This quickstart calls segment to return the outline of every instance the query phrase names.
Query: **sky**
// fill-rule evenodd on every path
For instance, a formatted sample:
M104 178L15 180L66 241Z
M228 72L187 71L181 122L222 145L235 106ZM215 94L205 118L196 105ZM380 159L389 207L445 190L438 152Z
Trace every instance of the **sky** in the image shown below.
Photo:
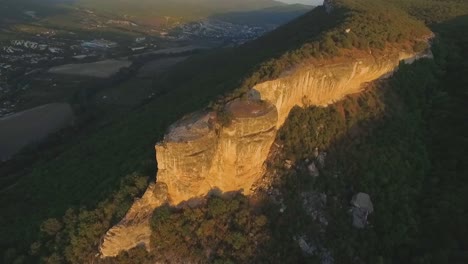
M321 5L323 4L323 0L279 0L279 1L287 3L298 3L312 5Z

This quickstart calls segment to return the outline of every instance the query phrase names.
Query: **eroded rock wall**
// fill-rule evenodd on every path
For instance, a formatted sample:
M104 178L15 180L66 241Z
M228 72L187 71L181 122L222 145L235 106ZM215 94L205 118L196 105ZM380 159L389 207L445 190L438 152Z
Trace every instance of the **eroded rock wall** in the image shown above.
M200 189L204 188L202 184L208 176L210 171L213 159L217 151L217 145L219 138L214 127L215 118L215 113L197 113L186 117L172 126L171 127L163 142L156 144L156 158L158 162L158 173L157 178L158 182L164 182L168 187L169 198L172 204L177 204L184 200L190 199L200 195Z
M163 142L156 144L158 167L157 183L167 187L167 201L174 205L203 196L213 190L225 192L240 191L249 195L251 186L263 175L265 162L278 130L286 119L293 106L327 105L341 99L345 96L360 91L362 84L391 74L401 61L408 60L418 55L397 51L377 56L365 52L341 57L333 61L305 63L285 76L259 84L252 88L247 99L239 99L226 105L225 111L231 118L231 123L221 125L220 118L214 113L197 113L189 115L171 126ZM157 202L145 196L154 195L154 191L148 190L144 197L134 205L121 223L109 231L104 238L101 248L102 256L114 256L123 250L127 250L137 245L148 245L149 241L151 211L163 203L163 199L157 199ZM138 213L142 209L146 213ZM132 221L136 217L139 221Z
M328 64L322 65L321 64L302 67L288 76L256 85L251 92L252 97L271 102L278 110L279 117L277 127L281 127L289 114L290 110L295 106L325 106L337 101L350 94L359 92L362 88L362 84L378 79L384 76L388 76L396 69L400 62L412 58L414 54L403 52L397 52L377 58L369 54L365 56L353 58L348 58Z
M158 182L167 183L170 202L176 205L182 202L204 196L211 191L233 191L242 190L247 194L253 181L263 173L263 162L276 135L277 111L273 105L256 101L246 101L238 100L226 106L226 111L232 120L229 125L221 126L215 113L198 114L194 117L188 117L171 128L164 141L156 145L156 149L158 164Z
M145 246L148 250L150 242L151 230L150 220L154 209L162 205L167 202L167 186L162 183L151 183L141 199L136 200L124 218L116 225L109 230L101 241L100 250L102 256L117 256L121 251L130 249L139 246Z
M204 194L213 189L218 189L224 192L235 191L241 191L245 194L249 194L252 185L264 172L264 161L276 136L276 126L278 115L276 108L269 103L237 101L228 106L228 110L232 117L232 122L229 126L223 127L220 130L216 154L213 158L213 163L208 176L200 193ZM249 110L245 113L238 112L246 109Z

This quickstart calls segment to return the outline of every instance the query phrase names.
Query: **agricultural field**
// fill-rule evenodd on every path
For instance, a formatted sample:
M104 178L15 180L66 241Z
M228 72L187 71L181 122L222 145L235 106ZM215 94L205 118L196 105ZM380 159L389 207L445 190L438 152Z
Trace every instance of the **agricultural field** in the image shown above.
M50 134L56 132L65 127L72 124L74 119L74 114L70 105L66 103L55 103L40 106L2 118L0 120L0 160L4 161L10 158L17 153L23 148L30 144L39 142L45 138Z
M124 67L128 67L133 63L126 60L118 60L110 59L108 60L100 61L91 63L75 64L67 64L59 66L53 67L49 69L49 73L71 75L86 76L90 77L103 78L108 78L117 73Z
M140 69L138 73L138 77L150 77L163 72L172 66L183 61L189 57L185 56L181 56L179 57L174 57L162 58L157 60L151 61L147 63Z

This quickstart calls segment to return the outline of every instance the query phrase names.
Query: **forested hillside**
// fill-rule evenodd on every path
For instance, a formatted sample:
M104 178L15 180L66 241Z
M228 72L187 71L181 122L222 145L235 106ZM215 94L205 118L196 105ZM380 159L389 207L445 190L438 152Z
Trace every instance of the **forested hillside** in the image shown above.
M321 253L309 257L301 252L294 238L299 233L315 239L322 249L318 252L330 252L337 263L443 263L449 259L451 264L467 262L466 242L467 198L467 128L464 122L467 112L465 104L467 78L454 76L466 76L467 39L459 38L454 29L468 29L468 18L464 17L439 26L441 37L434 46L435 59L419 61L412 65L403 65L392 78L371 85L361 94L351 96L327 108L294 109L278 137L277 143L285 146L284 150L269 161L269 170L278 171L278 177L274 184L283 194L287 210L281 215L277 204L266 201L254 203L241 196L234 198L210 198L205 206L195 209L189 208L177 209L162 207L155 212L153 242L155 246L150 255L143 249L135 249L105 263L144 263L156 260L190 259L202 261L234 261L243 260L247 262L291 263L320 261ZM91 259L95 242L108 225L112 215L121 216L123 211L115 209L120 200L110 199L95 210L68 214L62 219L49 221L43 224L42 239L34 244L37 254L47 252L49 260L65 258L74 264ZM347 210L351 195L355 190L369 193L374 201L375 213L369 217L370 227L364 230L352 228ZM324 233L318 220L313 220L304 212L301 195L308 192L326 194L331 201L323 211L329 221ZM328 153L325 167L320 169L320 176L315 179L301 169L303 160L312 157L316 147ZM294 160L298 169L292 170L283 167L284 159ZM215 250L209 260L204 253L207 249ZM129 193L123 189L118 193Z
M373 85L363 94L350 97L328 108L295 109L276 140L284 146L284 151L270 161L270 169L279 170L279 180L274 183L286 195L285 202L289 209L280 215L278 206L265 200L254 204L241 195L232 199L210 198L206 205L197 209L187 208L163 208L154 215L153 221L164 228L154 230L152 254L138 248L106 262L112 263L141 263L171 258L171 250L180 250L182 256L202 261L296 263L306 261L313 263L321 256L304 256L293 237L299 233L319 237L323 252L330 252L337 263L446 263L467 263L468 180L467 165L466 88L468 84L468 37L468 17L453 17L467 13L464 1L430 1L439 8L418 14L417 8L424 5L418 0L407 1L391 0L399 5L389 6L387 2L340 0L336 11L328 16L323 7L315 10L270 34L236 49L219 50L192 58L155 80L154 87L162 95L116 122L106 126L87 138L79 138L57 149L43 153L40 161L30 165L27 172L15 186L1 192L0 202L2 213L0 232L4 263L25 263L40 260L46 263L88 263L95 259L100 239L110 226L119 221L136 197L145 189L148 180L153 181L155 170L153 144L162 137L167 126L186 113L205 107L210 101L212 109L232 98L241 96L255 84L276 77L308 60L330 59L346 51L365 50L377 55L389 48L416 50L423 48L420 41L430 35L429 29L414 17L431 23L431 29L438 34L433 44L434 60L423 60L411 65L403 65L391 79ZM376 209L370 220L371 226L363 231L351 228L346 210L353 191L362 191L371 194ZM325 211L330 220L325 233L303 213L298 196L303 191L325 192L330 201ZM329 152L326 168L320 171L321 176L313 179L299 172L284 169L284 158L300 161L309 157L316 147ZM180 248L170 248L166 241L173 241ZM214 254L205 254L207 250L216 250ZM224 231L212 233L211 229Z
M433 49L435 57L434 61L424 60L411 65L402 65L399 70L391 79L376 84L363 94L351 97L329 108L298 109L292 113L279 138L285 145L284 157L300 161L311 157L315 147L328 152L326 167L320 170L321 176L314 180L307 174L284 172L283 180L280 184L289 197L290 205L298 207L299 193L305 191L323 193L335 200L325 210L330 220L325 236L309 230L311 237L320 237L326 248L331 249L337 263L465 263L468 259L465 223L467 219L468 207L466 194L468 183L466 162L467 127L464 123L468 109L464 103L466 99L466 76L467 37L458 38L456 31L468 29L468 16L442 24L436 28L441 35ZM348 207L351 196L356 191L369 193L374 203L375 212L370 217L370 227L363 231L354 229L349 222L350 216L344 209ZM307 221L305 217L302 223L295 225L296 231L306 229ZM283 225L279 235L292 227ZM282 163L278 163L275 168L281 169Z

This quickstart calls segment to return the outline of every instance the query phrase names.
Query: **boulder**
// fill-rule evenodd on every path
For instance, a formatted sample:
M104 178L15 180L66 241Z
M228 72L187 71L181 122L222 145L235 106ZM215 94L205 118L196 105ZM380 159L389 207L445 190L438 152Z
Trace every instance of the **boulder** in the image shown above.
M317 167L313 161L311 164L309 164L307 168L308 168L309 175L313 177L317 177L321 174L320 173Z
M374 209L373 210L373 205L369 195L365 193L359 193L355 195L354 195L351 201L351 203L353 207L351 211L352 212L353 220L353 226L357 228L365 228L367 224L367 219L368 215L372 213Z

